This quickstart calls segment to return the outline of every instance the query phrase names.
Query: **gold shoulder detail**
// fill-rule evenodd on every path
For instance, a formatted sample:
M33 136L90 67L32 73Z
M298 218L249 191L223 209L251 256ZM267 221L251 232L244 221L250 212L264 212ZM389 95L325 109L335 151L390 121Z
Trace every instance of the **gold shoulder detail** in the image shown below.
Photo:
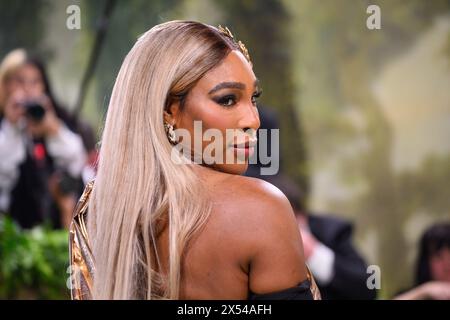
M69 252L71 264L70 265L70 274L71 298L78 300L91 299L92 286L94 270L95 270L93 257L88 235L86 222L88 209L88 204L94 185L94 181L90 181L86 186L74 210L72 222L69 231Z
M307 277L310 282L311 288L310 286L310 290L315 301L316 300L320 300L322 299L321 296L319 289L312 274L311 274L310 270L308 266L306 266L307 270Z
M94 183L94 179L93 181L88 182L74 210L73 217L74 218L83 213L86 211L87 206L93 187Z

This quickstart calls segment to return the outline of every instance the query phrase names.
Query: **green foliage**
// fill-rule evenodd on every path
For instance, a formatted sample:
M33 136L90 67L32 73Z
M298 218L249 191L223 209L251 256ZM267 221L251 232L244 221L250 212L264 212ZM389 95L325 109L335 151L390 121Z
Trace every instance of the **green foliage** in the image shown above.
M23 230L10 218L3 215L0 219L0 299L65 299L69 298L69 292L66 286L66 280L68 276L66 272L68 265L68 233L64 230L52 230L46 226L39 226L29 230Z

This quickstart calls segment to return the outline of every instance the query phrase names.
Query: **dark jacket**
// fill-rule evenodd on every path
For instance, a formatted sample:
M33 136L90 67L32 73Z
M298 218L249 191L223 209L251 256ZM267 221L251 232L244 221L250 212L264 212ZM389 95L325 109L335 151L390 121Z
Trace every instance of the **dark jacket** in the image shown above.
M328 285L324 286L318 283L323 299L375 299L377 294L376 290L369 290L366 284L368 276L367 271L367 265L361 256L354 247L352 243L352 238L353 226L348 222L339 218L326 215L308 215L310 231L318 240L335 252L334 271L334 275L332 280Z

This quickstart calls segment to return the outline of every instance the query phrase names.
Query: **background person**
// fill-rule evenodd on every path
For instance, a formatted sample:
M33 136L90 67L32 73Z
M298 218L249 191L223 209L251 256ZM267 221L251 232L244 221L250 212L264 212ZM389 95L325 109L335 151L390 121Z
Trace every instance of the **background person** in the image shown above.
M415 286L414 288L399 295L394 299L403 300L421 300L425 299L434 300L450 300L450 223L446 222L442 223L438 223L432 226L425 231L421 238L417 263Z
M69 128L76 126L66 111L56 103L43 64L37 59L30 57L22 48L11 52L3 59L0 68L0 211L7 212L24 228L29 228L44 221L51 221L54 226L68 226L76 199L80 192L80 176L86 160L86 154L81 137Z

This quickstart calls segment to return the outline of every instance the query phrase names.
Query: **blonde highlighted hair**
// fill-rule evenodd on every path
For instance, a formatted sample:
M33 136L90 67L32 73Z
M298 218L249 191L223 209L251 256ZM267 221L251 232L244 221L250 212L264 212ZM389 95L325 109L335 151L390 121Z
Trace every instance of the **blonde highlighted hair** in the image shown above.
M0 113L1 115L5 103L7 98L6 85L7 81L9 81L12 75L22 66L26 63L27 59L27 52L23 49L15 49L6 55L2 61L0 65Z
M124 60L112 92L101 142L98 171L89 205L88 225L96 268L94 278L93 299L176 299L180 297L180 285L183 254L188 243L206 222L210 212L210 204L191 165L178 165L171 160L171 146L165 133L163 123L163 112L173 101L180 100L181 107L188 92L204 74L222 62L231 50L239 50L235 43L213 27L196 22L184 21L170 21L156 26L141 36ZM167 226L169 243L168 271L163 272L156 244L157 235Z

